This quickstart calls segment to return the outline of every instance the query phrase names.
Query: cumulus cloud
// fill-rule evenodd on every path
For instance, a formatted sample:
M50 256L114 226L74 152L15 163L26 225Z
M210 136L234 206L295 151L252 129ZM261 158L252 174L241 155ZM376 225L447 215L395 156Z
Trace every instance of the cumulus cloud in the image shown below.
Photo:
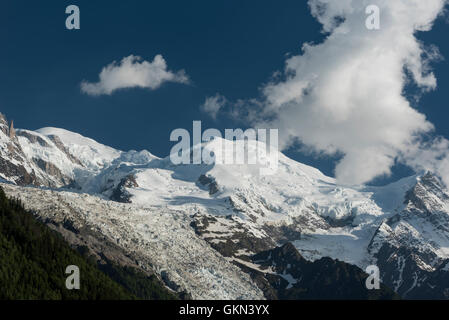
M416 167L433 167L433 169L446 170L445 160L447 143L444 139L435 144L422 144L420 137L434 129L425 116L412 107L404 94L404 87L412 80L423 93L436 88L436 79L430 68L430 64L438 55L434 47L427 47L415 37L417 31L428 31L445 6L445 0L338 0L308 0L312 14L322 25L327 38L321 44L303 44L301 54L288 58L281 80L274 80L263 87L263 107L259 114L257 126L279 127L281 147L287 148L299 141L318 153L344 155L335 168L336 177L341 183L358 184L367 182L378 176L390 174L391 168L398 159ZM373 4L380 8L380 30L369 30L365 27L366 7Z
M216 119L219 111L226 105L227 101L227 99L223 96L217 93L215 96L210 97L206 97L206 99L204 103L200 106L200 110L208 114L214 119Z
M101 95L110 95L115 91L120 89L137 87L142 88L146 88L152 90L159 88L164 82L172 82L188 84L190 80L183 70L176 72L171 71L167 69L167 64L162 55L156 55L151 63L137 56L131 55L124 58L118 63L115 61L103 68L99 75L99 81L95 83L84 81L81 84L81 91L87 94L96 96Z

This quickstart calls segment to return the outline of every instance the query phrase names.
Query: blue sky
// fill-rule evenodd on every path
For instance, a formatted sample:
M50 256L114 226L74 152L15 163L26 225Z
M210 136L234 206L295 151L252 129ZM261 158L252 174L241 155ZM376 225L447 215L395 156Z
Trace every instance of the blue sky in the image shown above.
M167 155L172 145L169 140L170 132L176 128L191 128L193 120L203 120L203 126L221 129L237 127L235 122L226 116L215 121L198 109L206 97L220 93L230 100L245 99L260 96L260 89L275 71L283 69L287 54L299 54L303 42L321 42L324 38L320 25L311 14L306 2L294 0L266 1L217 0L211 1L57 1L6 1L0 3L0 37L3 46L0 52L0 111L15 120L17 127L33 129L49 126L60 127L77 132L118 149L146 149L159 156ZM81 80L97 81L99 73L103 67L130 54L138 55L150 62L156 54L162 54L171 70L184 69L191 80L191 84L167 83L157 90L131 89L118 91L113 94L95 97L83 94L80 89ZM438 89L425 95L414 106L434 124L438 134L449 137L447 101L449 97L449 68L446 60L432 63L438 83ZM444 19L438 19L432 31L418 34L419 39L436 45L444 57L449 58L449 46L447 40L447 24ZM317 167L327 174L332 175L335 159L330 157L314 158L291 150L286 153L295 159ZM65 7L70 4L77 4L81 11L81 30L70 31L65 28ZM409 172L400 167L395 170L394 178Z

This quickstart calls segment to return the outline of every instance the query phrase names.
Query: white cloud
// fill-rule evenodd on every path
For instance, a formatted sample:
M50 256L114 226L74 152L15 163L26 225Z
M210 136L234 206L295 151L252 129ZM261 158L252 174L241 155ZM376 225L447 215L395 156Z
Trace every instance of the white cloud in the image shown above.
M217 117L218 112L224 107L227 102L226 98L217 93L215 96L211 97L207 97L204 103L200 106L200 110L204 112L209 114L213 119L216 119Z
M426 142L419 141L409 149L404 151L402 155L400 155L400 160L416 169L424 171L430 171L439 175L444 183L449 187L449 140L442 137L437 137Z
M120 89L138 87L153 90L158 89L164 82L174 82L186 84L189 83L189 79L183 70L177 72L173 72L167 69L167 65L165 59L160 55L156 55L152 62L144 61L138 56L131 55L124 58L118 63L114 62L103 68L99 76L99 82L93 83L86 81L81 82L81 91L90 95L110 95L115 91Z
M282 80L274 80L263 87L264 106L256 125L280 128L281 145L286 148L299 141L319 153L332 154L340 153L344 155L336 167L335 174L340 183L354 184L365 183L380 175L389 174L394 162L398 158L418 167L429 166L433 161L409 161L415 156L422 159L432 157L427 151L430 147L420 143L420 136L433 130L433 126L424 115L412 108L404 95L404 87L410 79L423 91L436 89L436 80L428 65L436 56L434 48L426 48L415 36L416 31L429 31L434 21L444 8L445 0L368 0L309 0L312 14L316 17L328 34L324 42L319 44L305 44L301 55L290 57L287 61ZM380 30L368 30L365 26L365 7L372 4L379 6L381 15ZM433 168L441 166L441 162L434 161ZM440 142L439 151L444 146Z

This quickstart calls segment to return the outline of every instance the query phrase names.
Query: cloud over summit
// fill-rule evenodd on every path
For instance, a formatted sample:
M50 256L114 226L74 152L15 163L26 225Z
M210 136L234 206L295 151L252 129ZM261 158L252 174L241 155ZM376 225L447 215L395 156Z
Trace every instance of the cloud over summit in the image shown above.
M382 175L389 175L396 158L414 165L420 161L409 162L412 156L425 157L426 148L420 143L420 136L433 130L433 126L424 115L413 109L403 93L408 81L413 81L422 92L435 89L437 84L429 65L438 55L434 48L426 47L415 37L416 31L428 31L445 6L445 0L374 0L370 1L350 0L309 0L309 5L314 16L322 25L327 37L321 44L304 44L300 55L290 57L286 62L282 80L274 80L263 87L264 106L260 118L254 122L259 126L278 127L282 145L285 149L298 141L319 153L344 155L334 171L340 183L355 184L364 183ZM369 30L365 27L366 7L373 4L380 8L380 30Z

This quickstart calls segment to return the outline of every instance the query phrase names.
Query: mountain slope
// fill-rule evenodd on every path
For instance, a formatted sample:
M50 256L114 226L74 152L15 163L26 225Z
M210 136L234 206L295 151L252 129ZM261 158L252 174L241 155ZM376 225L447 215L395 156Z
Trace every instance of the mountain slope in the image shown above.
M177 241L189 241L190 245L205 251L210 258L206 265L214 269L212 262L227 261L240 267L239 261L249 261L252 256L291 242L305 259L312 262L326 257L354 265L363 270L369 265L376 264L380 267L382 281L405 297L423 297L428 288L435 286L436 279L445 279L447 272L445 264L449 258L448 249L449 196L445 187L431 173L412 176L383 187L353 186L342 186L316 169L297 162L279 153L265 155L270 159L278 159L278 169L274 175L260 175L261 165L231 164L219 160L234 158L236 149L242 147L259 153L260 141L230 141L218 138L192 147L191 152L201 149L202 153L215 154L215 161L210 164L190 165L174 165L169 158L157 158L147 151L118 151L76 134L62 129L47 128L36 131L18 130L15 138L10 138L5 120L4 134L0 136L0 161L11 163L6 167L0 165L0 172L4 179L17 185L47 186L52 188L52 194L44 194L38 190L6 188L12 194L20 196L28 206L40 212L43 205L51 204L58 206L58 202L46 197L58 198L62 210L56 215L41 214L43 218L57 223L60 232L69 232L73 228L83 230L82 223L96 228L103 236L109 234L111 243L122 242L120 257L131 250L140 250L140 244L129 246L126 242L127 235L107 221L107 210L130 212L126 226L133 236L147 239L149 231L155 239L163 239L167 245L185 249L185 244ZM197 259L194 255L179 252L168 254L166 261L160 262L146 256L156 268L155 272L174 288L188 291L195 297L239 297L238 291L225 289L206 293L217 278L208 276L205 287L196 283L200 277L185 280L179 266L187 267L183 259ZM231 279L226 285L244 288L259 298L260 291L249 280L233 269ZM156 212L158 222L148 230L141 226L146 224L139 217L139 212ZM179 226L177 238L161 229L162 222ZM436 284L435 296L446 298L447 285L442 281ZM104 200L100 206L80 204L87 197ZM199 272L206 260L195 261L191 272ZM218 273L222 276L230 271L229 264ZM165 218L166 214L181 220L177 222ZM167 268L168 261L179 265ZM23 169L12 170L14 164ZM153 250L167 250L159 246ZM97 212L95 217L86 212Z

